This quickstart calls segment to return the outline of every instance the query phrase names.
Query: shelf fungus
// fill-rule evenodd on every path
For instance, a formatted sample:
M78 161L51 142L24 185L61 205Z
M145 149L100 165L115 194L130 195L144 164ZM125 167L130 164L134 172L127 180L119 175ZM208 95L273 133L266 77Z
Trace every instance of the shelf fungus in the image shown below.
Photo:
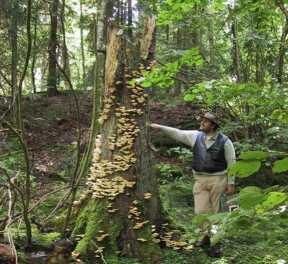
M143 64L140 69L131 73L127 71L124 77L131 80L125 80L125 85L129 86L128 93L128 106L124 106L116 97L114 93L116 87L110 87L104 97L102 107L102 112L98 120L101 125L111 122L113 129L112 135L97 135L95 143L95 147L93 151L92 164L90 168L90 172L87 183L87 187L91 193L93 198L101 199L105 199L113 201L118 195L129 193L129 189L133 188L136 183L135 181L126 180L125 173L136 163L137 159L134 148L134 144L137 136L140 131L138 123L139 116L143 114L143 105L146 101L145 91L141 85L133 81L133 76L141 76L141 69L144 69ZM136 206L130 208L128 217L137 220L140 218L140 212ZM137 221L134 228L141 228L146 222L141 222ZM149 200L153 194L145 193L143 198ZM113 213L117 211L111 206L107 209L109 213ZM124 85L124 81L117 81L116 85ZM110 156L105 161L105 154L107 157L107 149Z
M93 192L92 196L96 198L107 198L111 200L116 199L114 198L120 194L124 193L126 187L127 188L131 188L134 186L135 182L125 180L123 177L119 176L115 176L117 177L109 178L105 178L95 179L95 181L91 183L90 181L90 188L91 188Z
M143 242L147 242L147 239L143 238L137 238L137 241Z
M137 230L143 228L145 224L149 223L148 219L147 221L142 222L140 223L136 223L133 227L134 230Z
M97 237L96 238L97 241L100 242L104 240L105 238L109 236L109 234L103 234Z
M130 207L128 217L129 219L137 217L139 217L141 213L140 213L139 209L135 206L134 207Z
M152 197L152 194L148 192L146 193L144 193L144 199L148 200L149 199Z

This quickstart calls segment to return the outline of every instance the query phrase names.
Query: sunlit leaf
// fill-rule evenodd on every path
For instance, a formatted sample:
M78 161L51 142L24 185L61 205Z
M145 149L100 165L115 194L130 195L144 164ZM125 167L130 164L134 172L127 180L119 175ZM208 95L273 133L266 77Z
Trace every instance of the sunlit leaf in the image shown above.
M287 194L280 192L270 192L267 196L265 200L262 204L262 205L266 210L274 208L274 207L279 205L283 203L287 198Z
M268 152L260 151L249 151L241 153L240 157L239 158L243 160L263 160L267 159L270 155Z
M281 160L277 160L273 165L273 168L272 169L274 173L280 173L288 171L288 158L285 158Z
M256 206L257 205L262 204L260 203L264 200L265 196L260 188L253 186L248 186L240 191L239 199L240 207L244 209L250 209Z
M257 160L248 160L242 161L238 161L234 164L228 167L228 175L230 176L234 176L242 178L248 177L259 171L261 167L261 162Z

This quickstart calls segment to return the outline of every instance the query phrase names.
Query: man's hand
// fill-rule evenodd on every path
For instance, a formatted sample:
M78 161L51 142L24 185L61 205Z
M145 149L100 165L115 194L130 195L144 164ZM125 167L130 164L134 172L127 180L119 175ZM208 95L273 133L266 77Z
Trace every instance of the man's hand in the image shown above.
M233 184L227 184L225 192L226 194L230 195L234 194L235 190L235 185Z
M147 123L148 126L155 129L159 128L159 125L155 123Z

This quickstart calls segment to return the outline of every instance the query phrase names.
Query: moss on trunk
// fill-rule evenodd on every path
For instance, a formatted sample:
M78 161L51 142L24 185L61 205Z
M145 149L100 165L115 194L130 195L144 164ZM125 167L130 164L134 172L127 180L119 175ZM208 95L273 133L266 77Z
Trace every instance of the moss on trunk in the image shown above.
M82 235L84 234L83 238L79 241L75 250L78 254L85 255L98 250L102 247L109 248L111 252L117 251L117 237L118 237L122 227L122 220L117 218L118 221L115 221L115 218L111 218L107 212L107 202L103 200L90 200L78 217L76 223L73 233L73 236Z
M143 228L133 230L132 225L127 231L127 220L118 214L112 214L107 212L107 202L90 200L78 217L76 223L73 233L73 237L81 237L74 251L75 255L79 255L89 257L100 257L102 255L106 260L109 259L109 263L117 263L118 255L117 253L123 253L121 249L127 251L125 255L128 256L135 257L135 252L133 251L137 246L138 258L140 258L146 263L158 263L161 259L161 255L159 246L153 242L152 229L151 224L148 224ZM131 231L136 239L132 240L129 238ZM125 236L130 242L126 241L124 246L122 240ZM103 252L105 247L105 253Z

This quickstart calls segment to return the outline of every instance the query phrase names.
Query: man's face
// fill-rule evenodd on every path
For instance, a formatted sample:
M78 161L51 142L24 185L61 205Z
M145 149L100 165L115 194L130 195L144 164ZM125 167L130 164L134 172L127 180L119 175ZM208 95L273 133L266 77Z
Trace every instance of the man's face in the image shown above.
M208 133L213 132L215 128L215 124L214 124L209 120L205 118L202 118L200 125L200 130L206 133Z

